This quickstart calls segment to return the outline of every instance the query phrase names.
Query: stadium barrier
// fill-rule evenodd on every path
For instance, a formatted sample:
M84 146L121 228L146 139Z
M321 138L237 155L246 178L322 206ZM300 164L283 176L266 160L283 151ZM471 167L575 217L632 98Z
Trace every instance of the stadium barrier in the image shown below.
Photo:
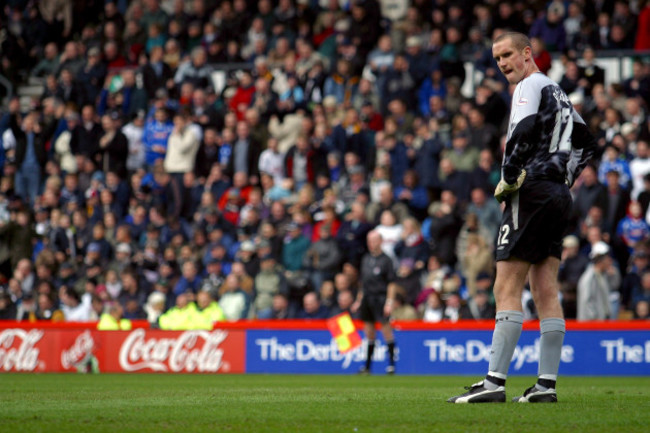
M147 322L136 321L131 331L96 331L96 323L42 323L0 322L0 372L148 372L171 373L266 373L355 374L365 360L365 345L341 355L324 321L290 321L245 321L219 324L212 331L163 331L150 329ZM487 370L493 321L469 321L453 323L395 322L397 349L397 371L401 374L458 374L481 375ZM650 376L650 322L582 322L568 321L560 371L564 375ZM539 352L539 322L526 322L511 367L511 375L536 375ZM387 347L380 338L375 347L373 370L383 372L387 362Z

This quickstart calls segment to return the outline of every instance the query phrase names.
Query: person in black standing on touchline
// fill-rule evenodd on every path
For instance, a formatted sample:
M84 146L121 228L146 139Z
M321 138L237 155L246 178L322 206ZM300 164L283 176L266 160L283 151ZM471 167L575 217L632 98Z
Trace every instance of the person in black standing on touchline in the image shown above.
M388 347L389 363L386 369L386 374L394 374L395 370L394 354L395 350L394 334L389 322L389 318L392 311L394 294L389 289L390 284L395 280L395 273L392 260L381 250L382 237L380 233L374 230L367 234L368 253L363 256L361 264L360 274L362 282L362 288L358 293L356 302L352 309L354 311L359 310L361 320L364 322L364 331L367 342L367 356L365 364L359 373L366 374L370 373L372 358L374 352L376 331L375 324L380 322L383 335Z

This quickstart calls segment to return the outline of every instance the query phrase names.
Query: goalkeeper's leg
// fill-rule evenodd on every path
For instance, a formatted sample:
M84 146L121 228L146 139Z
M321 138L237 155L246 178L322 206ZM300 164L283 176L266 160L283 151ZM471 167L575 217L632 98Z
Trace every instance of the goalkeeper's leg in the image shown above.
M558 297L558 288L557 277L560 261L554 257L550 257L542 262L531 267L530 274L531 290L540 319L540 354L537 383L526 391L523 395L513 400L520 402L556 402L557 398L555 389L561 356L561 351L565 333L565 323L561 306Z
M497 311L495 327L493 334L486 388L496 388L496 386L505 386L505 382L511 361L522 330L523 316L521 301L522 290L525 283L530 264L527 262L512 258L507 260L497 262L497 272L494 289Z
M496 323L493 334L488 373L484 380L470 387L468 392L447 400L453 403L472 403L505 402L505 386L509 367L518 341L521 334L523 319L521 300L522 290L531 263L513 258L497 262L497 273L494 290L497 307Z

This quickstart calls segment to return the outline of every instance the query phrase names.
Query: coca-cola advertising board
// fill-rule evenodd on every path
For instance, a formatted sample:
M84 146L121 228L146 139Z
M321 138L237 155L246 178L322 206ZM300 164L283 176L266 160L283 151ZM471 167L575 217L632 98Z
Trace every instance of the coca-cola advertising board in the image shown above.
M245 330L221 330L165 331L138 329L130 331L108 331L61 329L31 329L9 328L0 330L0 372L138 372L187 373L243 373L245 369Z

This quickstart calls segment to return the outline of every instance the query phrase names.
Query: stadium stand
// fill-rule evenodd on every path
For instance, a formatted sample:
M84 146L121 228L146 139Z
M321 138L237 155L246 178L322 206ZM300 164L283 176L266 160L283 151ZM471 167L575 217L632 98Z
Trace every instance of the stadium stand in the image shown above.
M352 300L359 287L358 268L368 230L376 227L383 235L382 249L393 259L398 277L395 282L400 304L414 309L416 317L434 321L491 317L492 242L499 225L500 209L491 196L498 181L510 93L491 56L490 40L508 28L530 34L537 63L562 86L599 141L599 153L574 187L575 210L559 274L566 317L576 318L578 290L602 290L593 274L609 275L603 319L648 318L650 233L650 123L650 6L644 1L525 1L521 2L417 0L133 0L47 1L8 0L0 13L0 290L0 320L98 320L104 313L119 311L124 319L148 319L155 328L161 316L194 326L186 310L204 327L205 317L235 319L317 317L348 311L356 318ZM607 266L596 265L592 248L604 242L612 259ZM530 297L523 300L527 320L536 318ZM201 312L203 304L223 313Z

